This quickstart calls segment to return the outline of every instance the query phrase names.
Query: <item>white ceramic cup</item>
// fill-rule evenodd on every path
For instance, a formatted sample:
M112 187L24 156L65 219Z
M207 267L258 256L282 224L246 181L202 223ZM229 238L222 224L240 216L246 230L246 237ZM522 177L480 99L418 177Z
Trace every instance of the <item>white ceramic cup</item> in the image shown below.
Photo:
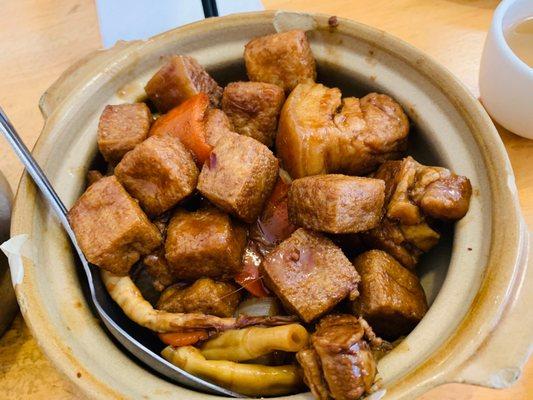
M490 29L487 36L481 60L479 82L481 101L491 116L500 124L515 134L528 138L533 140L533 70L514 53L507 43L504 34L509 27L522 20L533 15L533 0L506 0L501 2L495 11Z

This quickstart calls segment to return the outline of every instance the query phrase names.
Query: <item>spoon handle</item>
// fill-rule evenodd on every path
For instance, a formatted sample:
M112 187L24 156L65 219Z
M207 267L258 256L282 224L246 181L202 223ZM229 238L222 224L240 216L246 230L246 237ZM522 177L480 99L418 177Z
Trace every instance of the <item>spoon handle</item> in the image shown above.
M0 106L0 129L14 151L25 166L27 171L33 179L50 205L54 210L60 221L65 228L70 232L70 228L67 216L67 209L53 188L45 174L31 154L6 115Z

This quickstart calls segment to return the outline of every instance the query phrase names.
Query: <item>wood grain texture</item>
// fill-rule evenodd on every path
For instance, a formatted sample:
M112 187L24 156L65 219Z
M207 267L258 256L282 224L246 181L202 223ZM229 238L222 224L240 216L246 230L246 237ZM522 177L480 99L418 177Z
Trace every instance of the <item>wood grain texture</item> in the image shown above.
M92 0L1 0L3 21L0 25L0 69L2 76L0 83L0 102L29 146L33 145L42 127L42 119L37 105L40 96L64 69L83 56L101 45L94 5ZM482 47L494 8L499 1L492 0L351 0L264 0L265 8L324 13L349 18L379 28L405 40L422 50L444 65L462 81L474 95L478 96L477 78ZM71 383L58 374L43 355L19 315L10 329L0 340L0 399L80 399L81 395ZM450 384L435 389L422 396L419 400L502 400L506 399L523 400L533 397L533 361L530 361L521 379L511 388L504 390L494 390L466 385ZM524 215L529 226L533 228L533 175L530 171L533 154L533 141L528 141L499 128L500 134L507 148L515 173ZM14 188L17 184L22 168L12 153L8 150L6 142L0 137L0 167Z

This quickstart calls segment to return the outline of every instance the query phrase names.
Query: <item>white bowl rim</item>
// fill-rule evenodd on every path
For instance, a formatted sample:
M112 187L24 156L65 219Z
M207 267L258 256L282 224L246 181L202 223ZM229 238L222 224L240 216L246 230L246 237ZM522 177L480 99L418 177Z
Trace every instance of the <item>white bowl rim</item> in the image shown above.
M497 46L503 51L505 56L520 70L520 72L533 77L533 67L531 67L522 60L510 47L505 37L503 24L503 20L507 14L510 8L516 4L518 0L504 0L499 4L494 13L490 31L494 34L494 38ZM533 18L533 14L525 17L528 18Z

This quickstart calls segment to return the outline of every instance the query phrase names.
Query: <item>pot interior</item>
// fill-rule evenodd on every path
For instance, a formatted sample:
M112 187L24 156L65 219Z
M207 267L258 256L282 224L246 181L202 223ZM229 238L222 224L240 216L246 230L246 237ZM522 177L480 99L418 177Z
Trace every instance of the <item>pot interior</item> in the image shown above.
M393 385L424 362L452 334L468 311L481 282L491 243L492 200L488 173L470 121L465 120L464 112L447 90L446 85L431 74L431 68L423 68L426 58L405 44L362 25L341 21L339 27L333 30L327 28L327 18L321 17L316 20L319 27L309 33L312 49L318 64L318 81L341 89L344 96L360 96L372 91L388 93L403 106L411 122L409 153L422 163L443 166L470 178L474 189L470 210L466 217L455 225L443 227L441 243L423 257L417 270L431 307L424 319L397 348L381 360L378 367L385 386ZM115 58L92 72L50 117L34 153L69 208L84 190L86 173L97 155L96 136L98 118L105 105L135 101L143 92L142 87L161 65L161 57L177 53L188 54L198 59L221 85L246 78L242 57L243 45L253 37L274 32L271 13L225 18L216 23L207 21L170 32L145 42L136 43L117 53ZM76 261L66 236L41 200L37 198L31 224L33 260L38 267L31 267L31 290L42 309L43 317L58 342L67 346L71 355L68 362L58 357L64 371L68 370L69 363L82 367L101 384L114 388L123 396L169 398L184 390L148 373L128 357L97 322L88 307L88 298L84 296L85 278L76 273ZM161 345L147 335L142 340L155 351L161 350ZM186 390L188 399L205 398L191 392Z

